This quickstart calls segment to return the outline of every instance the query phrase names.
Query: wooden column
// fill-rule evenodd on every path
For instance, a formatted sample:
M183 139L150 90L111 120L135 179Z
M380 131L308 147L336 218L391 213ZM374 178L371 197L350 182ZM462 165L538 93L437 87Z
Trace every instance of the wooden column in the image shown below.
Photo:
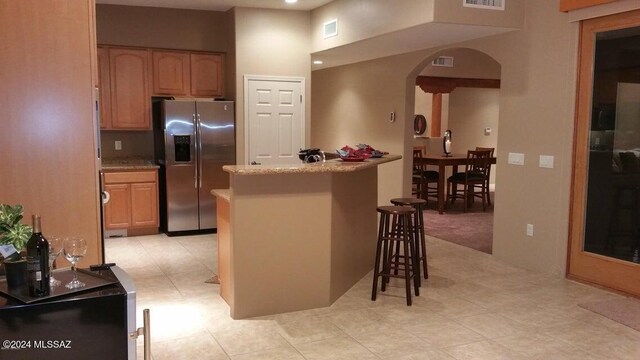
M441 128L442 106L442 93L432 93L432 109L431 124L430 129L431 127L430 136L433 137L441 137Z

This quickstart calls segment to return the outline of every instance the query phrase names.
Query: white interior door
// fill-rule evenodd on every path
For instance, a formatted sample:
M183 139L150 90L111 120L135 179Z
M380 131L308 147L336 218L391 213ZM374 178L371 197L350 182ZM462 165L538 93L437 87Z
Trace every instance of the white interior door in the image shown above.
M298 151L305 146L304 93L304 78L283 78L252 76L245 76L245 92L246 144L245 152L248 164L255 163L264 165L287 164L292 164L301 162L297 156Z

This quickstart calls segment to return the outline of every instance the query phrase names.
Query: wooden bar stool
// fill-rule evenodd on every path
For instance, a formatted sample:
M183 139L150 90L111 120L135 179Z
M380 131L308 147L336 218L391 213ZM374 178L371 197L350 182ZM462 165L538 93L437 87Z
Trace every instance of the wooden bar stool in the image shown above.
M414 214L414 219L413 224L415 225L412 230L414 235L416 252L418 267L421 261L425 280L428 279L428 273L426 245L424 229L423 210L427 203L427 201L423 199L409 198L396 198L391 200L391 204L398 206L412 206L416 211ZM396 248L396 257L398 252Z
M416 255L411 222L412 220L411 215L415 214L415 209L407 206L381 206L376 209L380 214L380 219L374 273L372 295L371 299L375 302L377 293L378 278L382 277L381 291L385 291L388 278L393 277L404 278L406 291L407 305L411 306L411 278L413 278L415 296L419 296L419 274L418 263L415 259ZM392 263L390 254L393 248L401 243L403 244L403 263L398 262ZM397 275L399 266L402 265L403 275ZM396 223L396 227L391 225ZM401 229L397 232L395 229Z

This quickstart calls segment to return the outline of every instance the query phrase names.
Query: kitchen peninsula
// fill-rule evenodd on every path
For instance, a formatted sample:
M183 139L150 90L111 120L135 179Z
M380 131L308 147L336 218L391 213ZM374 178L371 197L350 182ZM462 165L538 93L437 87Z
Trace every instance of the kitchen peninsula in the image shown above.
M319 163L270 166L263 165L241 166L224 166L223 170L230 173L230 189L211 191L217 197L218 215L218 257L221 294L230 306L231 316L237 319L329 306L373 268L377 231L377 221L378 165L401 159L399 155L387 155L378 159L368 159L363 162L347 162L337 159Z

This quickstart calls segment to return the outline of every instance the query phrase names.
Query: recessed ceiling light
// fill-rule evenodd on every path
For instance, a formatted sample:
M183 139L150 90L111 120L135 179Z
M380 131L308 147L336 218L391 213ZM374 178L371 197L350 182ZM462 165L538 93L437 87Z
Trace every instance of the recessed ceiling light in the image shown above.
M297 3L298 0L285 0L286 3L291 4Z
M319 60L315 60L314 59L313 64L318 65L324 64L323 63L323 61Z

